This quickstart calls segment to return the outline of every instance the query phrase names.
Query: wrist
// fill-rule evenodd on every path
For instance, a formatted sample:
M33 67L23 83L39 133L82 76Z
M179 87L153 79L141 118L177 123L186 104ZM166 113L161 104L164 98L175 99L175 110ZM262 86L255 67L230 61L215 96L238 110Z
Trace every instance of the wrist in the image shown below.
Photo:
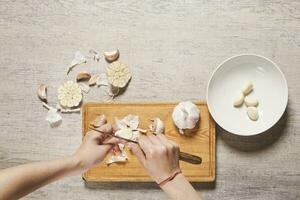
M70 161L70 165L72 169L73 172L77 173L81 173L85 170L82 160L81 161L80 157L75 154L73 155L68 158Z
M170 188L175 187L178 185L180 185L187 181L185 177L182 173L177 174L172 180L170 180L163 184L159 185L163 190Z

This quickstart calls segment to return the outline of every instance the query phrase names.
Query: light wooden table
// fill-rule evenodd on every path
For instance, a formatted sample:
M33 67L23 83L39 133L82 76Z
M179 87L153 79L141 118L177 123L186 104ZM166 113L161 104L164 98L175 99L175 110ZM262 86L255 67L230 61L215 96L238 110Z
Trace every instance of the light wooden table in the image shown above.
M217 145L217 176L215 185L196 185L204 199L282 199L296 200L300 198L300 67L300 4L299 0L215 1L141 1L70 1L56 0L50 1L37 0L33 1L0 1L0 119L0 169L34 161L49 159L72 153L79 146L81 138L81 118L80 114L64 115L62 126L51 129L44 119L46 112L36 96L36 90L39 83L49 84L50 105L56 103L56 90L59 84L68 79L65 75L67 66L77 49L85 53L91 48L101 51L118 48L121 52L121 59L131 67L133 78L126 92L115 101L160 101L205 100L205 90L209 77L216 66L225 59L236 54L247 53L261 54L275 61L282 69L288 81L289 87L289 102L288 111L275 130L271 133L249 139L236 138L218 128ZM146 200L167 198L156 186L147 184L105 184L91 188L85 186L79 175L59 181L33 193L24 199L87 199L91 200L102 199L141 199ZM106 64L103 60L99 63L90 62L85 66L78 66L71 74L70 79L81 69L99 73L104 71ZM94 89L85 97L85 101L101 101L104 96L104 89Z

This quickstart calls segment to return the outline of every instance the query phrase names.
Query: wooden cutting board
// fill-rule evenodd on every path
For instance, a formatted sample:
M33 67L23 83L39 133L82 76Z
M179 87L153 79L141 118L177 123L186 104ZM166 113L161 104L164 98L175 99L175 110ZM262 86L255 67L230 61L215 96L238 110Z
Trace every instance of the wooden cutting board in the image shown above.
M83 125L83 137L89 129L90 122L97 116L104 113L107 117L109 122L114 123L115 121L115 117L122 118L129 114L138 115L140 119L140 128L147 129L150 123L150 119L158 117L165 123L165 131L166 137L178 143L181 151L193 154L202 157L202 164L198 165L195 165L180 161L180 166L184 175L186 176L189 181L196 182L211 182L215 180L215 123L209 113L206 103L200 102L196 103L200 110L201 114L201 119L197 128L189 132L189 136L180 135L172 120L172 111L177 103L87 103L83 105L82 119ZM129 161L124 164L113 164L109 166L106 165L106 160L83 174L83 179L88 182L152 182L152 179L148 176L146 172L132 153L128 150Z

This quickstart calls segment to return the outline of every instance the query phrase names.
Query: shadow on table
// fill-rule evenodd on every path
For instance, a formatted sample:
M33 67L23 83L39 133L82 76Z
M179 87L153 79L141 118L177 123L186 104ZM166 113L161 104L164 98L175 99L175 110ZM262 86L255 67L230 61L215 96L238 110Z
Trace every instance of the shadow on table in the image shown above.
M140 190L151 189L153 190L158 189L156 190L160 189L158 185L156 183L152 182L136 182L138 183L130 182L85 182L85 187L89 189L94 189L113 190L118 190L122 189L127 190ZM212 183L192 183L193 186L196 190L201 189L214 189L215 187L215 182L210 182Z
M232 147L246 152L254 151L258 151L267 148L278 140L284 132L284 130L286 127L286 123L288 116L288 106L285 112L281 118L272 128L265 132L258 135L250 136L241 136L235 135L226 131L220 127L218 125L217 130L218 134L222 140Z

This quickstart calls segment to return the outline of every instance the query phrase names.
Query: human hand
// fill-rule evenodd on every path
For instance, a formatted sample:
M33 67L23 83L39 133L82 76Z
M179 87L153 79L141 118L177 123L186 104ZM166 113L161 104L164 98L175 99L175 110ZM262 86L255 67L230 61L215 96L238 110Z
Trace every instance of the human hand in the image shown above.
M73 156L78 162L80 172L81 171L85 171L102 161L111 150L114 149L118 150L118 145L116 144L120 141L116 138L110 137L101 133L94 131L89 131L84 138L79 148Z
M174 172L179 170L179 147L176 143L172 141L167 139L163 134L160 134L156 136L153 135L149 136L141 136L138 141L139 145L133 143L129 143L132 151L136 156L137 158L147 171L153 180L159 183L164 180L171 176Z

